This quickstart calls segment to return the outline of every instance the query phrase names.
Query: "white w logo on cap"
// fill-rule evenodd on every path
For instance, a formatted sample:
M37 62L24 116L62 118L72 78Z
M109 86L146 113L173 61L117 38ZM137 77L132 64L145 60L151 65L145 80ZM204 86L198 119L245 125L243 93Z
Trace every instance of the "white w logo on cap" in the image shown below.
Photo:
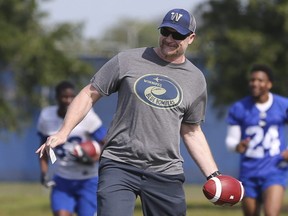
M171 15L171 20L178 22L183 15L178 13L172 12Z

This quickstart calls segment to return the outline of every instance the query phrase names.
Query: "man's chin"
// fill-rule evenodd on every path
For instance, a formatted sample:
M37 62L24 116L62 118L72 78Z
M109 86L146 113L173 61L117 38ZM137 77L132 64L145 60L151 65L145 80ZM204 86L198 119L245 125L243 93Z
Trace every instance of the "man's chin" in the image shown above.
M178 54L177 53L176 49L168 48L170 49L165 49L163 50L163 54L168 57L174 57Z

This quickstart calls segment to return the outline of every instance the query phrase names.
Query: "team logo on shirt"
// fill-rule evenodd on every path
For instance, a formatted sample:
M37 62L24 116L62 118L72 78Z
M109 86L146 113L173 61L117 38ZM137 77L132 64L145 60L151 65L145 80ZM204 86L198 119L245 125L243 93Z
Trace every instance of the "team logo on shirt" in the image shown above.
M183 94L181 89L179 85L173 80L169 77L157 74L149 74L141 77L135 82L134 86L134 90L139 99L150 106L163 109L170 109L176 107L181 103L183 98Z

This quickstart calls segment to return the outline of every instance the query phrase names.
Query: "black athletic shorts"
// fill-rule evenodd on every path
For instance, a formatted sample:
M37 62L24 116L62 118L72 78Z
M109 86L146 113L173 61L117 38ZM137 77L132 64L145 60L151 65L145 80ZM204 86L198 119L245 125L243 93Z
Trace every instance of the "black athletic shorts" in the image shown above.
M183 184L185 180L184 174L174 175L167 175L145 171L128 164L118 162L105 158L101 158L99 167L98 198L98 209L97 216L133 216L136 198L139 196L141 200L142 208L144 216L186 216L186 205Z

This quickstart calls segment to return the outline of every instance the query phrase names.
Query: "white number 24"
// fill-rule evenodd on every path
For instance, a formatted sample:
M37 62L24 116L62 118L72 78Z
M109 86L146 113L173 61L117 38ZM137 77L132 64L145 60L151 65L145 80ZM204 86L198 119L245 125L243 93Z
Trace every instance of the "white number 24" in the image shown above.
M247 157L256 158L263 158L264 156L265 150L269 150L270 157L276 155L280 153L280 142L279 138L278 127L276 126L270 126L265 135L264 132L263 128L262 128L258 126L251 126L246 129L246 133L249 137L250 136L254 135L254 137L250 140L248 149L247 150L245 154ZM261 143L262 141L262 145L258 145Z

